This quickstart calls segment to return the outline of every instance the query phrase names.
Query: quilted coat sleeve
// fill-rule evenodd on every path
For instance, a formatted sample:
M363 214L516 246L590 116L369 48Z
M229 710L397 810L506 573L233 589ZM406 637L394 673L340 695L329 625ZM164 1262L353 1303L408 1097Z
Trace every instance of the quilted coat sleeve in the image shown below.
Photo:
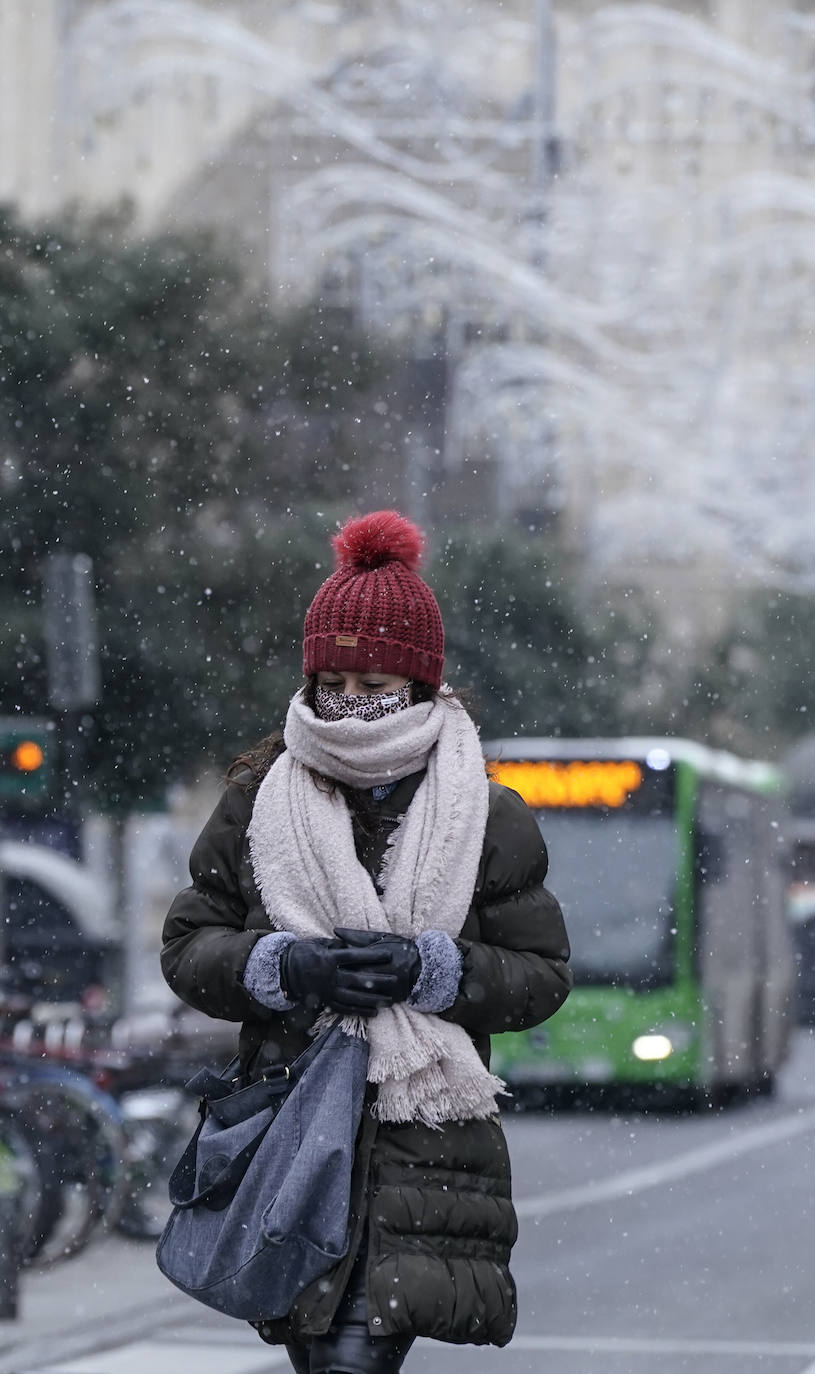
M490 783L490 809L474 901L478 920L478 938L466 938L473 927L469 917L458 943L463 953L463 972L457 1000L443 1016L476 1035L525 1030L549 1018L564 1002L573 982L567 966L569 944L559 903L543 884L548 866L547 850L534 816L518 794L506 787Z
M246 870L245 835L252 807L244 789L231 783L226 789L198 838L190 856L191 885L180 892L172 904L164 924L161 964L164 977L177 996L192 1006L214 1017L234 1021L273 1015L249 994L240 981L249 955L257 940L268 933L268 928L247 929L248 904L245 896L250 885Z

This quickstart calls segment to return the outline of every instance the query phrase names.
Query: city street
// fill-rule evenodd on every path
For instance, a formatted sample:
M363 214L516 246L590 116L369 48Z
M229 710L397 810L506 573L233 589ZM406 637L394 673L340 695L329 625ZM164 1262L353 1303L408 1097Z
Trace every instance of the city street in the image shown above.
M507 1348L415 1339L405 1374L815 1374L815 0L0 0L0 1374L292 1374L287 1351L184 1295L156 1267L156 1235L170 1213L168 1181L191 1226L166 1265L199 1293L244 1281L259 1225L283 1234L259 1295L242 1293L241 1311L291 1311L291 1286L324 1293L323 1326L368 1255L370 1329L501 1338L518 1322ZM392 1128L363 1187L372 1136L341 1109L365 1100ZM496 1034L495 1070L518 1088L495 1106L501 1086L477 1056ZM236 1257L226 1274L184 1272L212 1254ZM255 1215L231 1203L247 1167ZM320 1276L344 1246L351 1174L349 1263Z
M812 1301L812 1200L815 1181L815 1035L800 1030L775 1099L694 1117L620 1115L607 1111L511 1116L507 1119L521 1229L514 1264L521 1304L517 1337L506 1350L446 1347L419 1341L405 1366L415 1374L524 1374L545 1369L548 1374L649 1374L657 1367L666 1374L814 1374L815 1324ZM172 1289L155 1269L151 1247L109 1237L60 1267L24 1275L21 1320L0 1326L0 1374L163 1374L195 1368L196 1374L254 1374L288 1366L283 1352L263 1345L248 1327L210 1314Z

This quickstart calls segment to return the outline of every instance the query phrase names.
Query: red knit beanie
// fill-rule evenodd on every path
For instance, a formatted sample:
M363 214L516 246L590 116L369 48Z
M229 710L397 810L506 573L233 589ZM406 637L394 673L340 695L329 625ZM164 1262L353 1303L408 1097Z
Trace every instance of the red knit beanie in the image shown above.
M349 520L333 538L338 568L321 586L306 613L304 629L304 674L327 670L363 672L373 670L407 677L438 689L441 683L444 643L441 615L433 593L416 572L423 548L423 537L418 528L395 511L380 511Z

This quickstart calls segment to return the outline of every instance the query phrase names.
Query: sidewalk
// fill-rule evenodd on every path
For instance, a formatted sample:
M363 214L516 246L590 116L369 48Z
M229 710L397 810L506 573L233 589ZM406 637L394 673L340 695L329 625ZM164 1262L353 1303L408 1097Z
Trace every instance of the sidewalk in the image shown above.
M29 1370L59 1374L171 1374L194 1368L197 1374L260 1374L264 1370L289 1368L284 1351L264 1345L250 1327L210 1312L174 1290L156 1268L153 1245L113 1236L101 1238L76 1257L47 1269L24 1271L18 1320L0 1322L0 1374L22 1374Z
M0 1322L0 1374L267 1374L292 1374L285 1349L264 1344L248 1325L214 1313L174 1289L156 1268L153 1244L134 1242L116 1235L100 1238L79 1255L48 1269L23 1272L19 1319ZM469 1374L494 1374L498 1368L510 1369L503 1351L438 1346L420 1339L409 1356L411 1374L460 1374L466 1367ZM527 1374L530 1357L523 1355L521 1369Z

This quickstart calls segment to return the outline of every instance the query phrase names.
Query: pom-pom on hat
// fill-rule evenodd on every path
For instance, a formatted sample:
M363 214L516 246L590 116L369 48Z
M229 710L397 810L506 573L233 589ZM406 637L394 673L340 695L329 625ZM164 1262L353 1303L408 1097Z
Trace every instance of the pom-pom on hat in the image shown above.
M373 670L404 676L437 689L441 682L445 638L439 608L433 593L417 572L425 541L419 529L396 511L377 511L348 521L332 539L338 567L318 590L306 614L304 629L304 671L307 676L322 670L360 671Z

